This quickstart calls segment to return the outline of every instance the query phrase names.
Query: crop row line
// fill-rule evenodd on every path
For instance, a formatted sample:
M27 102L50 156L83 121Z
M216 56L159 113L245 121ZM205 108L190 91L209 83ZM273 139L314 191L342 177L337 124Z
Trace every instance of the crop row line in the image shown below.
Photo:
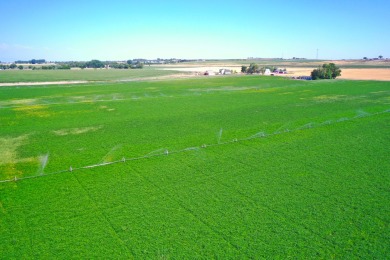
M390 109L388 109L383 111L370 114L370 113L361 114L351 118L344 117L337 120L328 120L318 124L312 123L308 123L304 125L294 129L287 129L268 134L264 132L259 132L251 136L244 138L239 139L237 138L229 141L221 142L210 144L203 144L200 146L190 147L180 150L173 151L165 150L161 153L153 154L147 154L143 156L128 158L123 157L121 160L119 160L84 166L75 168L71 166L68 169L55 172L47 173L42 173L39 175L29 176L18 178L15 176L11 179L0 180L0 183L11 182L20 180L24 180L57 174L92 168L106 166L119 163L124 163L129 161L133 161L145 159L162 156L166 156L195 150L203 149L209 147L213 147L226 145L238 142L251 140L260 138L264 138L278 135L286 133L299 131L307 129L312 129L318 127L344 122L350 120L364 118L387 113L390 113Z

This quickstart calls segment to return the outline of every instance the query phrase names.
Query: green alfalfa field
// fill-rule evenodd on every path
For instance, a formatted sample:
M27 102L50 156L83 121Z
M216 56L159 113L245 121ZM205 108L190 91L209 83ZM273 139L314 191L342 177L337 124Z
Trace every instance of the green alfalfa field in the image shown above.
M143 69L109 69L111 70L103 69L83 69L61 70L6 70L0 71L0 83L7 83L30 82L79 81L106 81L104 82L113 81L132 81L142 79L150 79L178 74L178 71L155 69L157 68L147 66ZM184 74L183 72L179 74Z
M0 259L38 258L163 258L167 259L206 258L236 259L257 258L371 258L384 259L389 256L390 186L390 82L362 81L301 81L282 78L251 76L235 76L176 80L66 85L0 87L0 222Z

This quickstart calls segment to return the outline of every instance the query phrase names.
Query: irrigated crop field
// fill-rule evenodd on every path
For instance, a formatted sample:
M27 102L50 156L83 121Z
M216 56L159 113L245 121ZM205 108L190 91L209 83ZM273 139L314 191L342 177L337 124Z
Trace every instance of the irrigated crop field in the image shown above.
M270 258L295 258L384 259L390 256L390 173L390 81L297 81L284 78L252 76L115 83L102 83L56 86L25 86L0 88L0 218L0 259L42 258L175 258L219 258L223 259Z
M0 71L0 84L5 83L32 82L43 82L66 81L130 81L140 79L161 77L175 74L175 71L158 70L153 68L146 67L145 69L139 70L125 69L127 70L86 69L64 70L10 70Z

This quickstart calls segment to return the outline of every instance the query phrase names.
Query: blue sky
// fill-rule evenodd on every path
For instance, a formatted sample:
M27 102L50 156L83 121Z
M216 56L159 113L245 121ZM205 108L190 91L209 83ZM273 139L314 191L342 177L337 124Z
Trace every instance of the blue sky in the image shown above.
M383 56L390 58L390 0L355 1L347 0L310 1L306 0L290 1L286 0L272 1L252 0L238 1L222 0L206 1L202 0L192 1L167 1L97 0L93 1L71 0L63 1L41 0L24 0L12 1L0 0L0 15L2 22L0 30L0 61L6 62L18 60L43 59L54 61L99 59L104 60L123 60L137 58L186 58L213 59L259 57L269 58L276 57L290 58L295 57L316 58L316 50L319 49L319 59L346 59Z

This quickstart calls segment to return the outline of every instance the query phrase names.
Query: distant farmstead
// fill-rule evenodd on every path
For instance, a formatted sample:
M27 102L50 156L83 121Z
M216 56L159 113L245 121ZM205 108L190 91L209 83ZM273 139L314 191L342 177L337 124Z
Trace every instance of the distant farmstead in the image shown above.
M231 75L232 74L232 70L228 69L220 69L219 72L220 75Z
M213 76L217 74L213 71L209 70L205 72L204 75L209 76Z

